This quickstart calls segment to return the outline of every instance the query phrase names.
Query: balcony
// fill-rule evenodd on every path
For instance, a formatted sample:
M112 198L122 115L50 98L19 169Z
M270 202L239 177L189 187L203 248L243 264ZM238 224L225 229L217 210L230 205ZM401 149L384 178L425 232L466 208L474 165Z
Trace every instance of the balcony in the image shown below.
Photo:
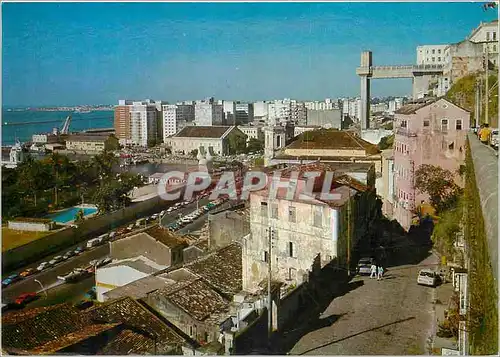
M396 134L398 135L402 135L408 137L415 137L417 136L416 132L413 131L406 128L401 127L396 129Z

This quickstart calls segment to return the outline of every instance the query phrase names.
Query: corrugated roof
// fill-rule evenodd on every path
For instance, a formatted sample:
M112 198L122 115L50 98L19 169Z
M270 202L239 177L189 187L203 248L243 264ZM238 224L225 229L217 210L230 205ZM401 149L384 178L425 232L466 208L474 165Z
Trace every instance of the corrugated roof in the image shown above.
M321 130L307 131L301 134L289 145L284 149L302 149L307 150L307 149L354 150L364 150L368 154L375 154L379 152L378 148L374 145L366 141L350 132L333 129L319 129Z
M223 136L232 126L186 126L179 132L172 137L183 137L204 138L219 138Z

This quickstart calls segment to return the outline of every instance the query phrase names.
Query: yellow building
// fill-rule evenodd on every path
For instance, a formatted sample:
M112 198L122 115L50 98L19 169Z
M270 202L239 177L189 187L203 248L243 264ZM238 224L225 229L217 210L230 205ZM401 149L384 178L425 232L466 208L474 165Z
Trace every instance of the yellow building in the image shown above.
M101 152L107 149L113 149L117 147L118 143L118 139L112 135L70 135L66 140L66 149L70 150L88 152Z

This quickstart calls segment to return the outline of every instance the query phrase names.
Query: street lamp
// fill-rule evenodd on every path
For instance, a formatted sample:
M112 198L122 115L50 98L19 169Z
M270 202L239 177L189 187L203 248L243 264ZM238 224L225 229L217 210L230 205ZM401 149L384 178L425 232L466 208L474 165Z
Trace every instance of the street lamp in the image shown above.
M47 292L43 285L39 280L35 279L34 280L35 282L39 284L42 290L40 290L44 292L46 297L48 296Z

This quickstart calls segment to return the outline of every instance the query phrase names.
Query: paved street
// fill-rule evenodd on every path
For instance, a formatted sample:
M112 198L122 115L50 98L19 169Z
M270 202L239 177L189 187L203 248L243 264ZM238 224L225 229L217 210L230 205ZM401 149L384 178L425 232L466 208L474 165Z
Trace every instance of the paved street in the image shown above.
M426 252L425 248L420 251L414 246L407 246L394 252L383 280L371 279L367 276L353 278L345 288L332 294L334 299L327 298L326 307L319 315L313 316L298 317L296 327L289 328L281 342L283 346L280 352L292 354L329 355L369 355L373 354L386 355L424 354L426 350L426 340L433 330L433 299L434 289L417 285L416 280L418 271L424 267L434 267L438 262L438 258ZM407 260L408 264L400 263Z

